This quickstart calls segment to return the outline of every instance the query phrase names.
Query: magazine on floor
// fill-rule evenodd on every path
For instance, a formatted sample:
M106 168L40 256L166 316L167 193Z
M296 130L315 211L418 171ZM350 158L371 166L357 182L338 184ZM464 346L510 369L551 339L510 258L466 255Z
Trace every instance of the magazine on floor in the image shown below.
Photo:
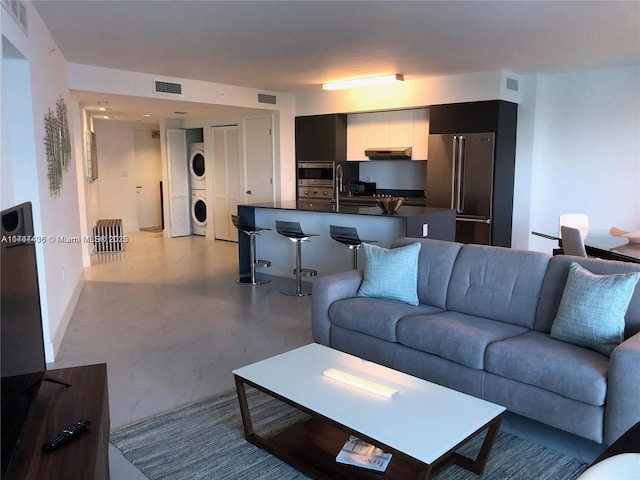
M348 440L344 445L336 457L337 462L366 468L381 472L385 471L392 457L392 453L387 453L375 446L361 440L354 436L350 436Z

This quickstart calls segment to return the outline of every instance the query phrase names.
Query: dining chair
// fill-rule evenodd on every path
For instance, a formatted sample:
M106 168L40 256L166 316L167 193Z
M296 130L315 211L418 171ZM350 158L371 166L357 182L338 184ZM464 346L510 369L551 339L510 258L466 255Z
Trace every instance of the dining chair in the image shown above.
M587 257L584 243L584 239L581 231L577 228L561 225L561 233L562 247L565 255L570 255Z

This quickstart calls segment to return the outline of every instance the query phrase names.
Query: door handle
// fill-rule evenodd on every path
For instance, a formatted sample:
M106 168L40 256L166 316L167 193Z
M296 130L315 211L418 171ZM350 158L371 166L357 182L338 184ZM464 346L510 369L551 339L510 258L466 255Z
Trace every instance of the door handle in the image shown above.
M252 191L251 190L247 190L246 193L247 194L252 194Z
M463 172L465 148L465 139L462 135L458 137L458 145L457 168L456 166L457 174L457 188L456 209L459 213L463 211L463 189L464 185L463 180Z
M455 221L465 222L482 223L487 224L491 224L491 219L489 218L485 219L469 218L459 217L455 219L457 220Z
M453 136L452 143L451 171L451 203L450 207L457 210L455 203L456 193L457 159L457 151L458 145L457 136Z

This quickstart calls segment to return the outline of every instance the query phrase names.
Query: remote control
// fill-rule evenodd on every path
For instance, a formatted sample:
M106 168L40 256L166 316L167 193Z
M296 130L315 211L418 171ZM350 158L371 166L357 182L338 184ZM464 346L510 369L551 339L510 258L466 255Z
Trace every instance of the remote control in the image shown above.
M67 427L61 432L48 441L43 445L43 451L51 451L66 443L72 439L76 437L82 432L87 429L90 423L90 420L80 420Z

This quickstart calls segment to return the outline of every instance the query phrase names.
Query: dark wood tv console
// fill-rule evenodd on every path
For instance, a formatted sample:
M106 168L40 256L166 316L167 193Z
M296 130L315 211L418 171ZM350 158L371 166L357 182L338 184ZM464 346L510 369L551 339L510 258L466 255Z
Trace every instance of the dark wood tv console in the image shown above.
M109 480L109 460L108 453L110 424L106 364L91 365L47 371L47 377L70 384L66 386L49 382L43 382L26 423L18 446L7 474L6 480L86 480L90 479ZM90 427L77 438L51 452L43 452L42 445L65 428L81 419L86 419L91 422Z

